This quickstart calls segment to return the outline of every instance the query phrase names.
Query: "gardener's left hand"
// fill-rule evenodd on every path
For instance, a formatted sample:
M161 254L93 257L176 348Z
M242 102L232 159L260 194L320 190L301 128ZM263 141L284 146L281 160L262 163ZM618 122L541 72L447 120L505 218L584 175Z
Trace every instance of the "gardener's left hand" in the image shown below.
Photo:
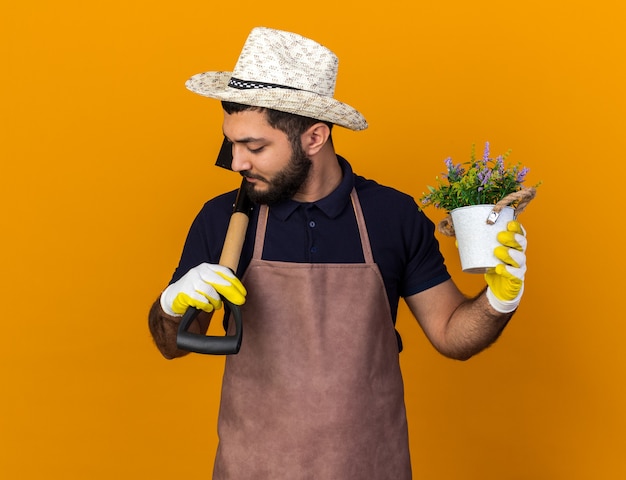
M520 303L524 288L524 278L526 270L526 258L525 254L527 243L525 231L519 222L514 220L507 223L507 230L499 232L497 239L502 245L495 248L494 255L503 262L485 272L485 278L488 285L486 295L492 307L499 312L506 313L514 311Z

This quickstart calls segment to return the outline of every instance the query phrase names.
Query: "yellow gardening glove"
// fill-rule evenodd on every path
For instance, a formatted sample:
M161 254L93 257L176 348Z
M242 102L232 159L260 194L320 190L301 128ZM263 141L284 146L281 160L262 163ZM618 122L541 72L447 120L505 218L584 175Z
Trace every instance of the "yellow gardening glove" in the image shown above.
M488 285L487 292L487 298L494 309L502 313L509 313L516 309L520 302L523 293L524 281L526 270L526 258L525 253L527 246L524 228L515 220L507 223L507 230L499 232L497 238L502 245L495 248L494 255L503 262L485 272L485 279Z
M167 287L161 295L160 300L161 306L164 312L173 316L182 316L189 307L194 307L209 313L222 307L221 295L234 305L241 305L245 302L246 290L240 281L229 268L219 265L204 263L191 269L181 278Z

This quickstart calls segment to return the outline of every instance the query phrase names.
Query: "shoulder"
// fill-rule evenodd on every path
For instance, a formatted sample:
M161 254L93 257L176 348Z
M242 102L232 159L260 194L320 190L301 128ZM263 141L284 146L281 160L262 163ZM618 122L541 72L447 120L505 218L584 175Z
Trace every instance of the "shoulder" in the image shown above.
M359 196L363 195L366 197L374 196L380 198L386 198L409 203L415 203L413 197L408 194L389 186L383 185L372 179L369 179L356 174L354 174L355 181L354 184Z
M207 201L202 207L199 212L196 220L203 221L210 219L217 221L229 218L232 213L233 206L237 195L237 190L232 190L234 191L227 192L217 196Z
M401 219L405 219L409 216L427 222L427 218L419 208L414 198L410 195L406 193L389 186L382 185L374 180L355 175L355 187L365 216L381 216Z
M435 228L434 224L419 207L412 196L389 186L381 185L375 181L356 176L355 185L368 230L373 236L375 243L383 245L387 248L393 248L409 257L417 255L424 249L431 253L439 248L435 236Z
M232 208L234 202L238 191L237 190L234 190L221 194L209 200L204 204L203 209L216 209L220 210L226 208Z

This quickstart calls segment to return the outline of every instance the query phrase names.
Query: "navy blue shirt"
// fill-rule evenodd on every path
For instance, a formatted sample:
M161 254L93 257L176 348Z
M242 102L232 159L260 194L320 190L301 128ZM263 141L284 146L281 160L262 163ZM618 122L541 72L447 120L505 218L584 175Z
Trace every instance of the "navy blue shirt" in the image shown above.
M365 263L355 215L350 198L352 187L356 188L366 224L375 261L381 272L395 323L399 298L413 295L450 279L434 233L434 225L419 209L413 198L406 194L356 175L346 160L338 157L344 174L341 184L327 197L312 203L303 203L290 200L270 206L263 258L267 260L301 263ZM213 198L204 205L191 226L180 261L171 281L176 281L191 268L203 262L218 263L236 195L236 190ZM251 215L237 275L241 278L251 259L258 215L257 205Z

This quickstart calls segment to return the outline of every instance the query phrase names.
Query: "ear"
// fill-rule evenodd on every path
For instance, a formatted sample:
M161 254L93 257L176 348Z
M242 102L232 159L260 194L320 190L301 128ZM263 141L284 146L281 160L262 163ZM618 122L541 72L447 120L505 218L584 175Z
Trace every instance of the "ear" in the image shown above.
M318 153L330 139L331 130L325 123L319 122L308 128L302 135L302 145L305 152L309 157Z

